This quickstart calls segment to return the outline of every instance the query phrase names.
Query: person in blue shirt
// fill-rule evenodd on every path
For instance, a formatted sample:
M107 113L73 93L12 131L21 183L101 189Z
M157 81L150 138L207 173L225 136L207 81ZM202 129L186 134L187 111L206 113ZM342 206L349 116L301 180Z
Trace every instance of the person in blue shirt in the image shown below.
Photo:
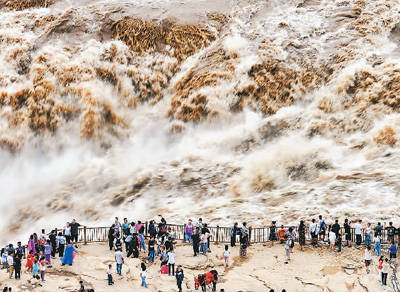
M396 246L394 241L393 241L389 249L390 251L390 259L394 259L394 260L397 264L397 246Z

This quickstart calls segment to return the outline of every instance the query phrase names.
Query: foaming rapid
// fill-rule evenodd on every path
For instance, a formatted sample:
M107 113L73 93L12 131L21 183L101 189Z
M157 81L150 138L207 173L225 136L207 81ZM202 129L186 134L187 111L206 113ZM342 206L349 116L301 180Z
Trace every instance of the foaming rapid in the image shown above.
M260 226L273 219L289 223L321 213L331 217L361 217L371 220L398 220L397 200L399 159L400 25L400 2L392 0L315 1L311 0L269 1L223 0L219 1L95 0L12 1L0 0L0 144L1 224L2 234L23 234L41 226L59 226L73 217L88 224L104 224L114 215L148 219L160 213L174 221L201 216L207 220L227 224L232 220L245 220Z

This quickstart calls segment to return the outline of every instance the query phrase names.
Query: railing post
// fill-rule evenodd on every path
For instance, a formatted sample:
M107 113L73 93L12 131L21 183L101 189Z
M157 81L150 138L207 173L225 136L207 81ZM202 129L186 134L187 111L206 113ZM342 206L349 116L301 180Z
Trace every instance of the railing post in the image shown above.
M86 226L83 227L84 235L84 245L88 244L87 243L87 231Z
M248 245L250 246L251 245L251 241L252 227L249 227L249 234Z
M219 238L219 225L217 225L216 234L216 244L218 244Z

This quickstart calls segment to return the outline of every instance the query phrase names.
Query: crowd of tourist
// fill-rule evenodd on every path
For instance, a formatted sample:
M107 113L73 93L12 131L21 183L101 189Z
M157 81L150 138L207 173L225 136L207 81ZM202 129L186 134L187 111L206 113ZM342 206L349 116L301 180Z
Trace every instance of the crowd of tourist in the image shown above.
M374 226L370 223L365 224L359 219L353 226L349 220L345 218L342 227L337 219L333 224L327 224L324 218L320 215L317 220L312 218L309 225L302 219L297 227L277 227L276 221L272 221L269 227L269 239L271 247L276 242L281 242L284 247L286 257L285 264L289 264L296 240L302 252L306 243L306 238L311 238L311 247L317 247L327 243L331 253L340 252L344 246L350 247L354 239L357 247L364 246L362 250L362 258L365 263L366 273L370 273L371 260L374 255L380 259L376 263L382 285L387 285L390 263L397 264L397 247L395 237L400 234L400 229L394 228L392 221L387 225L379 222ZM125 257L139 258L140 253L144 253L145 258L140 267L141 287L147 287L146 265L153 264L158 260L160 273L175 277L178 290L182 291L184 276L182 265L175 264L183 259L177 260L174 252L177 238L175 233L160 214L158 223L154 219L146 225L140 221L134 222L124 218L122 224L116 216L108 232L108 247L114 254L117 275L122 276ZM53 230L47 234L43 229L40 234L34 233L29 237L26 248L19 241L14 248L13 243L1 249L1 259L2 269L6 270L10 278L21 279L22 259L26 259L25 269L31 276L30 283L35 286L42 286L46 279L46 268L50 268L53 260L58 256L61 260L61 265L72 265L75 255L78 251L78 231L80 224L74 219L59 232ZM190 218L184 228L184 242L192 246L193 250L193 256L204 255L211 252L210 240L212 236L207 224L200 218L194 223ZM249 229L244 221L241 227L235 222L229 231L231 248L240 243L239 257L246 257L249 244ZM195 286L205 291L209 284L215 292L218 279L218 273L215 269L195 277ZM384 233L389 244L389 259L382 255L382 244ZM109 286L114 284L113 268L111 264L106 271ZM230 250L226 244L223 254L225 265L229 266ZM87 291L82 282L79 291ZM12 291L9 286L7 291Z

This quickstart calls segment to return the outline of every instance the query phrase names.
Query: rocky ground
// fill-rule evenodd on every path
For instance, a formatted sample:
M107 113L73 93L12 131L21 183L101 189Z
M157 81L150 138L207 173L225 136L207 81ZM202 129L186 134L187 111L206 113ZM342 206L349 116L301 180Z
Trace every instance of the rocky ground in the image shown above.
M265 245L252 245L248 250L248 258L243 260L238 257L239 251L238 247L231 249L231 267L224 268L224 261L222 256L224 244L212 245L212 253L194 258L190 247L181 245L176 248L176 263L183 266L185 274L184 285L184 291L194 291L194 276L212 269L218 270L220 278L217 289L223 288L227 291L267 291L272 288L279 292L284 288L288 291L321 291L325 292L364 291L392 291L390 287L383 288L377 278L377 258L374 258L370 275L366 273L362 261L361 250L354 248L345 248L342 254L330 254L326 246L317 249L307 248L302 252L296 246L290 264L285 264L285 255L283 245L276 245L271 248ZM106 244L98 243L79 247L79 253L72 267L66 266L62 267L58 259L54 260L53 267L47 269L46 280L42 287L33 287L27 281L31 276L23 271L21 281L9 280L4 270L0 274L0 287L8 285L13 287L13 291L72 291L79 287L79 280L84 280L86 287L91 287L98 291L110 291L107 282L106 272L108 264L114 264L113 253L108 250ZM140 264L145 255L141 253L141 259L127 259L123 268L123 277L114 275L115 284L112 288L113 291L177 291L175 278L159 274L159 262L148 266L147 280L148 284L148 290L140 288Z

